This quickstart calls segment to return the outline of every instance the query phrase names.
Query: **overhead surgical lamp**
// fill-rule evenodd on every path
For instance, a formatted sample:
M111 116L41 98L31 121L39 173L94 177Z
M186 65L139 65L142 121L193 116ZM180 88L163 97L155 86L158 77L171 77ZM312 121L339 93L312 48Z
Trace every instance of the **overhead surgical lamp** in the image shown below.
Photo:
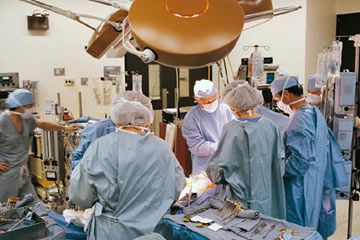
M100 58L112 47L120 48L139 57L146 63L155 61L168 66L196 68L218 61L228 55L237 43L245 23L265 18L269 19L275 16L297 10L301 7L296 7L273 9L271 0L149 0L119 0L115 1L107 0L88 0L120 9L105 19L85 14L80 14L48 5L35 0L20 0L46 9L70 18L79 22L95 30L88 44L86 51L95 58ZM83 22L79 18L89 18L96 19L102 22L96 29Z

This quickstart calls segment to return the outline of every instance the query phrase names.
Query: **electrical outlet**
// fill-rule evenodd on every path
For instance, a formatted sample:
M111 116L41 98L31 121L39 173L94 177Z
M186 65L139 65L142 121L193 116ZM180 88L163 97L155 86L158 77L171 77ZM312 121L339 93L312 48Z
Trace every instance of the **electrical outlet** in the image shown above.
M64 85L67 86L74 86L75 84L75 80L73 79L65 79L64 81Z
M82 77L81 80L81 85L88 85L88 78L86 77Z
M65 76L65 68L54 68L54 76Z

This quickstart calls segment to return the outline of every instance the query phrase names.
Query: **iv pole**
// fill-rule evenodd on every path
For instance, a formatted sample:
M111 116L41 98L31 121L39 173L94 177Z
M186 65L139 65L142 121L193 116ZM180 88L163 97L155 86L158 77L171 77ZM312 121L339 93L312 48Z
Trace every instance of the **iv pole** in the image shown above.
M348 228L347 239L351 238L352 232L352 227L353 207L353 198L356 194L357 189L355 184L353 183L356 181L355 176L354 176L357 170L355 166L356 158L357 135L355 130L355 134L353 136L353 140L352 161L352 168L350 186L349 206L348 213ZM358 95L359 93L359 58L360 38L360 34L358 34L354 36L349 38L350 41L354 41L355 53L355 68L356 80L357 84L356 86L357 90L356 93L355 106L354 114L357 114L357 106L359 99Z

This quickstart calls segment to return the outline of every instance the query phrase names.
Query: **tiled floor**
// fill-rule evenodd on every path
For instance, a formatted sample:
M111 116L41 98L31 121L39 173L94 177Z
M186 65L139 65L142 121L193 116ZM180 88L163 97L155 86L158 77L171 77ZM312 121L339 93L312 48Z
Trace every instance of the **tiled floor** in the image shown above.
M346 240L347 238L348 224L348 208L349 202L345 200L337 200L337 229L334 235L327 239L330 240ZM360 202L354 202L353 213L353 215L352 236L355 236L360 237Z

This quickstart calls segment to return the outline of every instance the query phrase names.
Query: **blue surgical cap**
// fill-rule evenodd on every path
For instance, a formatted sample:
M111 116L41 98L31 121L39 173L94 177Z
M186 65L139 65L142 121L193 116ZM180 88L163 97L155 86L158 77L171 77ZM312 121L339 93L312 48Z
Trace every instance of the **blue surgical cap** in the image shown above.
M6 100L6 105L9 109L33 104L33 97L32 93L28 90L24 89L17 89L8 96Z
M299 85L298 78L297 76L288 76L284 75L286 76L281 76L281 77L272 82L270 86L272 94L274 95L279 92L285 89L295 86Z
M316 82L320 81L320 76L316 74L312 75L311 75L308 80L307 90L312 90L321 91L321 89L320 88L316 86Z

